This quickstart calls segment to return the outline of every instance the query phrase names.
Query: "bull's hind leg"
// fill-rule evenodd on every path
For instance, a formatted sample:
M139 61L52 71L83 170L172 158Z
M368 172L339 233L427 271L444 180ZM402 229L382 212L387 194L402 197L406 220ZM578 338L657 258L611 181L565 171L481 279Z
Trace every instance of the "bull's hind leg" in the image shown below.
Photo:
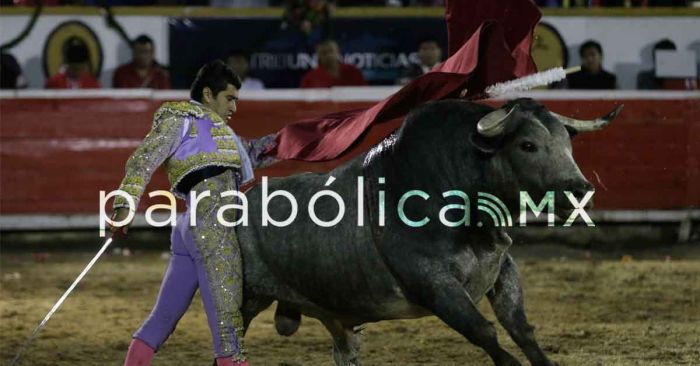
M499 321L515 342L523 351L530 362L536 366L551 366L556 364L549 360L540 347L537 342L534 335L533 328L527 321L524 309L522 290L516 266L509 254L501 267L500 274L493 288L487 295L497 317Z
M344 326L341 322L335 319L320 319L332 336L334 341L333 352L333 356L336 366L360 366L361 364L359 359L360 339L360 334L349 327Z
M292 336L298 329L301 322L301 313L297 308L290 304L278 300L278 302L274 317L276 330L281 336Z
M271 299L250 298L246 298L241 309L244 325L244 336L247 331L251 322L259 313L267 308L272 304L273 300Z

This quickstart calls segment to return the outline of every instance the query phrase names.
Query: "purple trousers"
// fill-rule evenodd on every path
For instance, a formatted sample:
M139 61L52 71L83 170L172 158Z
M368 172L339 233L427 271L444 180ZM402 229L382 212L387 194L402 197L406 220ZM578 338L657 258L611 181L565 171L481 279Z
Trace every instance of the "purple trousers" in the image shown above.
M198 208L198 225L193 227L189 226L190 216L189 210L179 215L171 236L171 246L172 256L164 276L158 298L152 312L133 337L141 340L157 351L174 330L178 322L188 308L197 289L199 288L213 339L215 357L223 357L234 356L234 359L244 359L240 335L242 328L239 306L241 295L240 250L232 228L218 227L202 216L211 216L211 211L207 208L222 205L215 199L205 199ZM195 239L204 238L206 236L224 238L218 242L227 243L228 248L222 244L212 246ZM235 287L222 286L215 277L219 275L229 279L228 283ZM225 251L232 260L221 261L222 255L219 250ZM221 300L222 296L227 296L237 294L226 299L235 299L235 302ZM218 267L237 268L226 273Z

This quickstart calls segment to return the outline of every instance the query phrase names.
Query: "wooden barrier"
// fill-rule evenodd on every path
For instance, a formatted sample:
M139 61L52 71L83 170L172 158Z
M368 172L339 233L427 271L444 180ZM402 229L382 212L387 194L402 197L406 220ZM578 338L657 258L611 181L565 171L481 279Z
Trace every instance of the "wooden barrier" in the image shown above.
M124 162L150 128L152 114L163 100L154 97L123 98L107 97L104 91L102 97L90 98L85 96L64 98L15 96L4 95L0 100L0 209L3 214L98 214L99 190L115 190L123 176ZM604 114L620 103L626 104L624 111L611 127L598 132L577 136L574 140L574 155L585 176L596 186L596 208L611 210L664 210L700 207L700 93L661 94L659 98L642 93L596 94L592 93L564 94L534 93L535 97L550 109L562 114L588 119ZM264 96L242 101L231 125L241 136L250 137L273 132L290 122L320 114L372 105L371 101L351 101L359 98L290 100L269 95L273 98L265 101ZM257 172L257 175L281 176L304 170L325 171L367 149L396 128L402 121L396 120L372 127L365 139L339 160L317 163L287 161ZM168 189L168 181L160 168L146 190ZM146 196L139 207L142 212L150 202ZM488 101L497 105L503 101ZM169 96L183 96L177 93Z

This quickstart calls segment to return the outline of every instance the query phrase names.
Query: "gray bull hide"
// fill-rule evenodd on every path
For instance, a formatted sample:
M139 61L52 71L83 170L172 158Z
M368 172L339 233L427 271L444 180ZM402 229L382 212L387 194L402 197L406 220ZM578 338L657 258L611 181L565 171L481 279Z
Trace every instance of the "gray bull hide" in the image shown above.
M262 185L247 191L249 224L237 229L243 253L245 284L243 315L247 326L258 313L277 300L276 326L280 334L289 335L296 331L302 313L320 320L333 337L333 358L337 365L360 365L358 330L363 323L435 315L474 344L485 350L496 365L519 365L518 361L498 344L495 327L478 311L477 304L486 295L499 321L533 365L553 365L536 341L524 312L522 291L514 261L507 251L512 242L503 228L495 226L474 204L470 205L471 226L447 227L438 220L441 207L465 201L443 198L442 192L460 189L476 202L477 192L487 192L501 199L512 213L519 209L519 192L525 190L536 200L548 191L557 191L557 214L566 216L573 208L559 192L566 190L580 198L593 187L583 176L572 158L570 138L573 133L601 128L616 115L620 107L604 118L591 121L578 121L551 113L533 100L519 98L497 109L481 104L452 100L429 103L414 110L400 129L368 152L326 174L305 173L269 181L268 195L279 189L290 192L298 203L298 216L288 227L262 226ZM322 227L311 221L308 205L314 194L325 189L337 192L344 201L345 211L342 221L331 227ZM427 200L415 196L405 202L405 217L416 222L426 216L431 220L423 227L411 227L401 221L396 209L401 196L411 190L422 190L431 196ZM288 198L274 197L268 204L270 218L280 221L288 218L292 209ZM330 221L340 212L334 198L322 197L314 205L319 220ZM362 200L363 225L358 224L358 179L364 177ZM454 222L464 217L465 210L448 210L444 218ZM379 209L382 194L385 202L385 223L381 226Z

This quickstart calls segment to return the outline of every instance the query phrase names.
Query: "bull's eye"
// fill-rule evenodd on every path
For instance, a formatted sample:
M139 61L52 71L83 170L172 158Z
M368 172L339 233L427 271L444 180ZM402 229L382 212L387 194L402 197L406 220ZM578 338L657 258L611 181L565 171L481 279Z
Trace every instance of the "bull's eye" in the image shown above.
M532 153L537 151L537 147L534 143L527 141L525 141L520 144L520 147L523 151Z

